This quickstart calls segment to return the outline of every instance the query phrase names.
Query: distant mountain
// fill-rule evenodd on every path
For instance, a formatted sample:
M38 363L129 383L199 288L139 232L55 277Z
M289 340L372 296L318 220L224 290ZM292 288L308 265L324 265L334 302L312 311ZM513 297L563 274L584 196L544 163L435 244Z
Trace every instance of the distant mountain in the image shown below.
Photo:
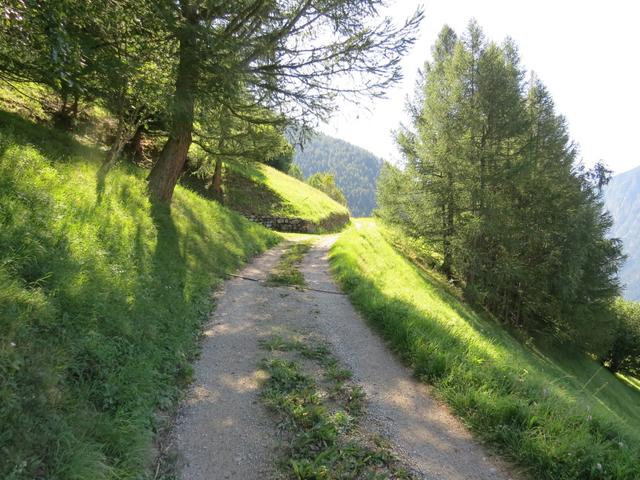
M294 161L300 166L305 178L319 172L330 172L335 175L336 183L346 196L349 207L353 216L370 216L372 211L376 206L375 192L377 179L384 161L364 149L351 144L345 141L322 134L318 134L301 149L297 149Z
M605 205L614 218L614 225L610 234L623 240L625 252L628 258L621 272L621 280L626 286L624 297L630 300L640 301L640 166L630 171L614 176L605 190Z

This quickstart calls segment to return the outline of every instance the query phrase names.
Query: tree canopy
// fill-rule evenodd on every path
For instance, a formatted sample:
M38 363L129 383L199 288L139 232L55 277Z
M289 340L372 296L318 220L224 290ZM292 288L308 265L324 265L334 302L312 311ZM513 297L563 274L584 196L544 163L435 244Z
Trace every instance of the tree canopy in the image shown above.
M317 189L327 194L331 198L342 205L347 206L347 200L343 192L336 184L334 175L327 172L319 172L314 174L307 179L307 183Z
M508 39L500 45L485 39L479 26L473 21L462 38L445 26L433 48L433 60L425 64L422 82L410 109L413 119L411 127L399 130L397 141L406 158L405 170L386 168L381 178L379 190L380 216L403 226L408 232L436 241L443 254L442 270L453 280L462 284L469 297L510 323L533 330L548 330L563 338L577 339L594 350L606 334L608 305L619 290L616 274L622 258L620 242L605 236L612 220L602 207L601 188L608 180L605 168L586 171L577 160L578 148L570 141L565 119L556 113L552 99L543 84L532 73L526 81L515 44ZM600 325L599 338L592 334L594 325Z
M209 0L88 2L76 0L56 2L9 0L0 7L0 79L9 82L29 81L48 85L60 99L56 114L60 124L70 129L82 102L98 102L116 116L118 121L106 167L114 162L124 145L150 122L166 136L166 142L149 175L149 191L153 199L169 202L176 182L184 170L189 150L194 139L206 150L218 151L211 161L214 165L220 156L255 157L270 137L273 141L287 124L294 123L304 131L331 114L338 100L385 95L386 89L401 78L400 60L412 44L423 12L419 10L403 24L395 25L390 18L380 18L378 11L384 0L272 0L242 0L231 2ZM222 116L227 120L232 136L215 145L212 125L220 126ZM281 152L273 152L268 160L286 170L290 159Z

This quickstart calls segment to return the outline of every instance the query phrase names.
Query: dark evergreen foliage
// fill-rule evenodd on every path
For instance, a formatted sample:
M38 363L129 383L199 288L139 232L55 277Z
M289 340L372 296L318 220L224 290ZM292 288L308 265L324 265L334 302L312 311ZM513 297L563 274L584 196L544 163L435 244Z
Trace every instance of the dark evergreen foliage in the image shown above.
M618 372L622 372L636 377L640 377L640 303L627 301L619 299L613 304L613 310L615 317L616 326L613 341L610 349L604 359L611 371Z

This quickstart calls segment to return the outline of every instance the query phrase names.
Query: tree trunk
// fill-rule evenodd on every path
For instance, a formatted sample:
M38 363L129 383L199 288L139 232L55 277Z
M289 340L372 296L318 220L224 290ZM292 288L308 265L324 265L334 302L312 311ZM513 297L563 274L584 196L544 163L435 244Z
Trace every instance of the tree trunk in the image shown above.
M185 166L188 151L192 141L192 133L199 61L197 49L197 35L196 31L198 20L197 8L190 5L188 0L183 0L181 4L182 8L182 14L186 21L180 30L179 62L175 90L173 98L173 109L169 137L162 151L158 160L151 171L148 178L149 182L148 189L152 200L170 203L177 182Z
M61 96L62 103L60 107L53 115L53 122L55 127L64 131L70 131L72 124L71 116L69 112L68 101L68 93L66 89L62 89Z
M452 259L451 236L451 229L452 215L450 215L451 209L451 204L442 207L443 221L443 259L442 270L443 272L449 280L453 278Z
M442 268L444 272L449 280L453 280L453 254L451 240L455 232L454 225L454 183L451 173L447 173L447 199L445 205L443 205L443 228L444 232L443 241L443 264Z
M113 167L121 153L124 146L126 142L126 128L124 119L119 119L116 134L113 142L111 146L109 151L106 156L101 169L105 171L105 173Z
M223 204L224 202L224 195L222 189L222 161L221 157L217 157L216 161L212 183L211 187L213 191L213 194L216 200Z
M144 158L144 151L142 142L144 130L145 128L143 124L141 124L137 127L133 136L125 146L124 149L127 154L136 162L141 162Z

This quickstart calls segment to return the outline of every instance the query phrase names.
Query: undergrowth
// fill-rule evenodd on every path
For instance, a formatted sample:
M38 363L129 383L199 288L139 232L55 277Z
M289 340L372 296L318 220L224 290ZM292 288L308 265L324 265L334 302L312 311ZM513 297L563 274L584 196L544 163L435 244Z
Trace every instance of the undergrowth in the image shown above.
M155 456L153 435L162 428L192 376L191 362L196 351L201 324L212 307L210 292L225 272L236 270L244 261L278 242L279 236L187 190L178 187L171 208L155 207L147 201L145 172L132 166L118 167L102 178L98 171L104 152L78 143L65 134L0 111L0 478L8 480L30 479L143 479Z
M520 343L496 322L475 312L458 298L440 276L431 274L424 265L416 266L389 244L382 233L383 228L372 221L360 220L337 240L330 254L333 271L339 283L355 305L421 379L433 385L435 390L476 433L530 473L532 478L553 480L586 479L632 480L640 478L640 391L630 383L622 382L594 360L569 348Z
M280 470L284 478L305 480L400 479L412 478L398 463L383 439L365 434L358 429L358 422L364 411L364 393L361 387L351 381L351 372L341 367L326 344L316 339L310 338L285 339L279 336L273 336L260 343L261 347L270 353L269 357L263 360L261 367L269 374L262 386L261 397L264 404L277 415L280 428L284 430L286 444L283 455L279 462ZM314 367L305 366L305 361L314 363Z
M289 246L282 255L278 263L268 275L266 283L271 286L294 286L303 287L306 283L303 275L298 268L300 263L313 244L309 241L300 241Z

